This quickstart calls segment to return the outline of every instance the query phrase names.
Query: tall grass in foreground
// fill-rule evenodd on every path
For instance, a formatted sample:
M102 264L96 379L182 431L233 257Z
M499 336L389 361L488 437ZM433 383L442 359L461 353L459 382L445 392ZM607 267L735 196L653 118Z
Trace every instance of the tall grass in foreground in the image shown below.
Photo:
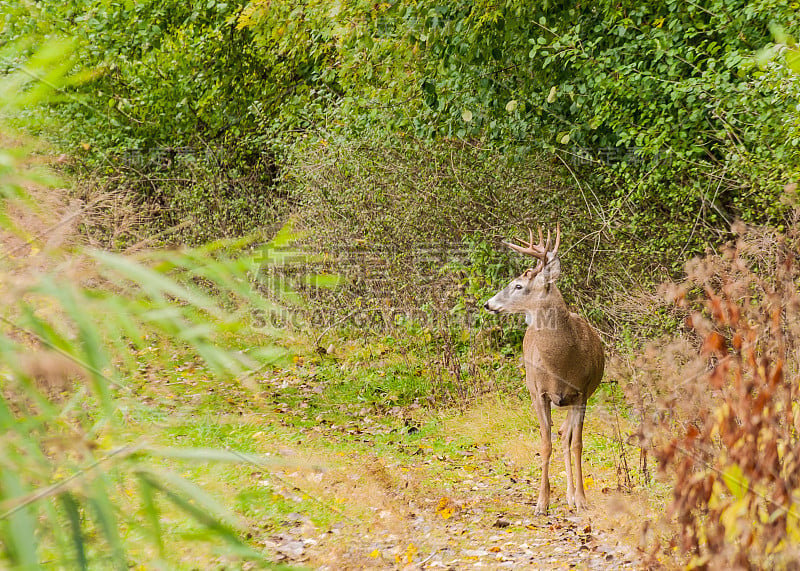
M169 467L177 460L267 463L263 458L224 450L157 448L145 441L132 441L124 426L131 410L147 409L137 397L135 354L156 338L200 355L218 375L238 375L281 356L271 339L250 330L250 310L271 311L272 305L251 291L248 273L255 263L269 263L275 245L286 242L286 232L266 247L254 248L250 241L211 244L201 249L165 252L148 252L132 257L82 248L74 230L87 208L78 201L66 205L65 192L54 191L57 179L33 157L34 143L21 136L12 137L0 121L3 148L0 152L0 446L0 567L26 570L44 568L127 569L134 563L150 568L175 568L174 552L161 539L166 513L192 522L204 554L211 544L226 557L262 558L239 537L239 521L227 507ZM5 47L1 57L14 61L13 71L0 78L4 117L15 116L48 95L50 86L64 84L71 56L69 41L51 41L27 59L20 56L24 47ZM249 335L260 346L245 356L220 347L219 333Z

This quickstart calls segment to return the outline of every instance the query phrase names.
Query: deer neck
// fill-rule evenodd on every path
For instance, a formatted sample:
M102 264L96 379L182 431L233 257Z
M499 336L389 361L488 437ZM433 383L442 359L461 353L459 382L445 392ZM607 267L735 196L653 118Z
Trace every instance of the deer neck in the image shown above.
M553 284L547 284L547 286L539 293L531 297L530 301L527 305L525 313L526 324L531 328L539 329L544 328L551 329L567 319L569 311L558 288Z

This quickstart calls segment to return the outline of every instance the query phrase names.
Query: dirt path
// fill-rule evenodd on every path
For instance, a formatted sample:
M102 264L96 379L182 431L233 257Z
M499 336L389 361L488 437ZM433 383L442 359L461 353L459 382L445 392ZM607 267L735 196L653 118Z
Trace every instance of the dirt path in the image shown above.
M259 538L279 561L328 570L349 569L637 569L643 567L635 551L609 529L609 513L598 508L579 515L568 509L559 482L553 481L549 516L532 515L538 482L488 446L452 447L442 454L424 437L410 445L403 442L403 434L383 447L375 442L376 435L399 431L376 422L369 430L356 421L344 426L312 427L285 455L316 463L327 453L323 469L276 473L271 484L283 497L299 501L310 498L330 514L330 525L316 525L301 511L288 515L284 531ZM602 490L589 490L590 499L604 497ZM344 446L349 452L329 452L337 446ZM557 469L558 457L552 460Z
M508 475L451 466L454 483L444 495L428 495L437 483L427 483L428 493L416 482L425 466L384 465L376 458L362 458L354 456L343 466L331 471L306 474L306 482L284 488L286 495L309 493L309 480L319 480L315 497L325 503L333 501L341 517L327 529L318 528L301 514L292 514L293 524L287 531L264 539L265 545L274 551L277 559L324 569L396 568L451 569L485 568L490 569L633 569L642 567L633 550L618 543L618 539L606 532L594 529L592 513L577 515L566 509L562 498L558 498L547 516L532 516L533 503L528 491L533 488L529 482L513 481ZM299 473L285 474L284 482L298 482Z

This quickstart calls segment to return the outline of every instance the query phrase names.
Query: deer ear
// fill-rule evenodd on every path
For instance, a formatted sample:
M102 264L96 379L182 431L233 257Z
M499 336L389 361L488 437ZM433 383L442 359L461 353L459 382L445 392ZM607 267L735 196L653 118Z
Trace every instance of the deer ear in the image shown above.
M560 276L560 261L557 257L553 257L548 263L545 267L545 273L546 271L545 280L546 283L552 283L556 281Z

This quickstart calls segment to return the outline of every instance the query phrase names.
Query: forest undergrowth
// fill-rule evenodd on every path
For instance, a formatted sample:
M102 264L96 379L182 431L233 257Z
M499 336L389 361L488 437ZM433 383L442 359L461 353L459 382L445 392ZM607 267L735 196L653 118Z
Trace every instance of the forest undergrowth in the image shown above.
M246 462L231 465L166 463L213 495L232 498L236 533L244 533L245 544L271 560L325 567L534 563L548 543L561 549L550 561L592 568L602 564L672 566L688 560L700 565L787 565L793 558L797 489L793 474L796 373L797 245L793 230L786 234L738 225L736 242L687 265L687 279L648 295L648 309L683 325L638 350L613 342L630 337L613 331L604 334L611 362L603 385L590 403L584 458L592 509L578 518L565 507L560 469L553 474L554 508L546 521L528 516L539 467L535 422L529 408L519 354L521 323L473 315L452 301L464 295L479 297L508 271L501 263L470 266L470 256L486 247L460 248L468 257L448 261L455 277L415 273L416 301L427 292L449 290L447 320L429 319L437 307L415 314L398 297L378 312L332 312L329 321L315 322L317 307L334 299L384 299L364 287L387 291L387 280L325 279L335 268L319 249L304 269L323 278L300 287L297 264L306 258L291 253L265 274L278 248L248 258L249 286L261 291L295 290L282 304L254 308L235 302L250 327L275 340L294 356L284 363L225 382L183 342L168 342L148 334L129 356L124 439L149 445L223 449L277 460L278 469ZM87 262L74 257L75 246L94 243L84 228L135 224L136 212L118 201L97 219L92 203L78 202L70 190L33 186L26 187L34 204L48 203L47 209L33 210L21 203L6 210L27 235L8 234L10 273L19 284L56 271L86 284ZM72 359L47 351L20 363L22 378L35 380L39 397L64 403L85 380L85 369ZM188 568L204 560L251 567L252 556L217 555L182 546L197 524L177 511L165 509L160 542L176 546L174 562ZM246 330L223 332L213 341L226 349L248 353L254 338ZM148 558L125 531L129 561ZM774 470L748 459L771 452ZM200 281L201 290L218 297L223 291ZM146 250L147 243L131 245L130 254ZM495 276L480 276L486 267L497 267ZM720 438L725 438L727 454L720 454ZM310 238L322 237L307 224Z

